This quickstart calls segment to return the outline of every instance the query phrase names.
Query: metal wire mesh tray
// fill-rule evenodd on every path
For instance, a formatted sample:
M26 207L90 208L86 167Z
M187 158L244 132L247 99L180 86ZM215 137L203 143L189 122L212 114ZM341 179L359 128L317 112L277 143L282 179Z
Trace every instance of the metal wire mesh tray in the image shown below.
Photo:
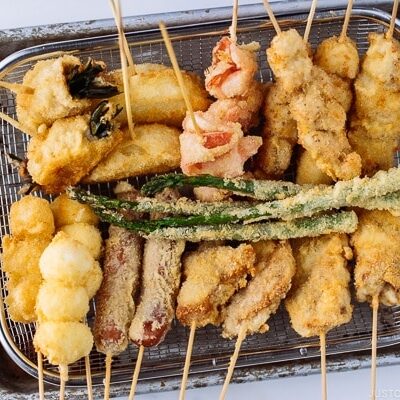
M258 334L248 337L243 344L237 366L239 368L319 356L318 338L303 339L292 330L286 312L282 309L269 321L270 331L265 334ZM53 52L71 52L83 58L91 57L105 61L110 69L120 67L119 53L115 36L111 35L96 38L62 42L27 49L12 55L0 63L0 78L12 82L21 82L24 74L36 60L54 56ZM212 48L221 35L225 33L229 23L225 21L212 24L202 24L171 29L175 51L181 67L202 75L204 69L210 65ZM188 330L176 324L159 347L146 349L139 380L159 379L181 375L188 341ZM28 138L3 121L1 125L1 136L0 177L1 237L9 233L8 216L10 205L19 198L17 192L21 183L18 175L8 164L4 154L11 152L23 157ZM197 330L192 360L191 373L201 373L214 372L226 368L234 348L234 342L222 339L219 330L212 326ZM351 322L329 332L327 339L327 355L365 350L370 347L371 329L371 312L368 305L354 303L355 307ZM32 343L35 328L34 324L14 323L6 311L2 310L0 340L8 353L19 366L36 377L36 356ZM266 60L265 51L275 33L264 15L239 21L239 40L244 42L259 41L263 50L259 52L259 79L265 82L271 80L272 76ZM349 28L349 36L355 40L361 53L365 52L368 45L367 38L369 32L384 32L390 16L377 10L354 9ZM127 35L135 61L139 63L149 62L169 64L169 60L159 33L154 31L144 31ZM379 337L378 344L380 348L400 343L400 306L380 311L378 330ZM344 12L340 10L333 13L317 13L311 32L310 41L314 47L325 38L340 33ZM123 382L130 380L137 353L136 347L130 345L127 351L114 359L112 381ZM90 358L94 384L100 384L104 376L104 356L93 349ZM70 385L85 385L85 368L83 360L70 366ZM15 97L3 88L0 92L0 109L15 118ZM305 15L300 15L280 20L282 28L294 27L303 32L305 25ZM58 374L56 368L45 362L44 367L45 381L52 383L58 383ZM6 297L5 274L0 271L1 297ZM109 194L109 184L94 188ZM93 304L88 320L90 325L93 321L94 311Z

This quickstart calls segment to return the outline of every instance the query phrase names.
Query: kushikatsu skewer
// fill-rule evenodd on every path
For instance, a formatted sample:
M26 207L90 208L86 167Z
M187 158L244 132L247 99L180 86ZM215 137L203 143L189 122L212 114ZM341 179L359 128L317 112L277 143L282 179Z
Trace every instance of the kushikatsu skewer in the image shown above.
M68 380L68 366L66 365L59 365L59 369L60 385L59 396L59 400L64 400L65 398L65 385Z
M234 0L233 4L232 23L229 29L230 36L232 41L236 43L237 41L237 37L236 33L237 29L237 25L238 7L238 0Z
M104 389L104 400L108 400L109 399L110 389L111 375L112 359L112 355L109 351L106 355L105 362L106 372L105 370Z
M280 34L281 32L280 26L279 25L273 12L268 0L263 0L263 2L264 6L269 18L270 19L277 34Z
M88 395L88 400L93 400L93 396L92 379L91 371L90 360L89 355L87 356L85 356L85 366L86 376Z
M186 353L184 368L182 376L181 389L180 388L179 400L184 400L185 396L185 392L190 366L191 357L192 353L195 335L196 327L196 322L192 321L190 328L188 344L187 348Z

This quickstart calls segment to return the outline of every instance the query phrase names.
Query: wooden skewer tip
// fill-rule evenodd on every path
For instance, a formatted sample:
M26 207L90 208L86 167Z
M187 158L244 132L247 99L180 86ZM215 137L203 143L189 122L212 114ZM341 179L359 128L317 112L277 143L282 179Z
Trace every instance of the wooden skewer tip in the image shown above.
M139 348L133 376L129 395L128 400L133 400L134 398L137 384L140 371L143 358L144 350L144 346L141 345Z
M86 376L87 384L88 396L88 400L93 400L93 396L92 379L91 371L90 360L89 356L85 356L85 364Z
M348 3L344 20L341 33L339 38L339 42L343 42L347 35L347 32L350 19L352 11L353 5L353 0L349 0Z
M182 378L181 387L179 395L179 400L184 400L185 398L185 394L186 390L187 382L190 366L191 357L193 348L195 334L196 328L196 322L194 321L193 320L190 329L189 337L184 367Z
M232 42L236 43L237 41L237 27L238 7L238 0L234 0L233 5L232 19L232 23L230 29L230 35Z
M317 5L317 0L313 0L311 6L307 21L307 23L303 39L304 39L304 42L307 43L309 38L309 33L310 35L311 28L315 13Z
M44 386L43 367L43 358L41 352L37 352L38 372L38 378L39 394L39 398L40 400L44 400Z
M280 35L281 31L280 27L278 23L271 7L268 0L263 0L264 7L275 30L278 35L279 33Z
M326 368L326 334L321 332L320 337L320 341L321 363L321 394L322 400L327 400L327 389Z
M386 36L388 39L392 39L394 31L395 24L398 10L399 2L399 0L394 0L392 11L391 19L389 28Z
M379 303L379 296L375 295L372 300L372 313L373 311L372 320L372 332L371 355L371 390L370 399L375 400L376 396L376 370L377 348L377 332L378 328L377 324Z
M219 400L223 400L225 399L228 388L233 375L234 370L239 354L242 343L246 336L246 330L247 332L246 326L242 326L239 331L235 346L234 354L232 355L227 373L223 386L221 393L220 392Z
M112 355L111 353L107 353L106 355L105 364L106 366L106 370L104 382L104 400L108 400L109 398L110 392L111 372L112 359Z

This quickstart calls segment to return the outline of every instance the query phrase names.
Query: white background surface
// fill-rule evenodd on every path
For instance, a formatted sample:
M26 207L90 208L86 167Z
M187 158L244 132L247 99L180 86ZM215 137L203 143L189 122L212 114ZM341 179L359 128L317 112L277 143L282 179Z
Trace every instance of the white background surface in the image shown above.
M48 0L1 0L0 29L55 23L110 18L111 14L107 0L70 0L66 1ZM260 382L237 385L231 385L228 395L228 399L233 400L246 399L257 400L261 399L288 400L311 400L320 398L320 377L316 375L306 377L284 378ZM123 15L128 16L202 8L228 6L232 4L231 0L200 0L196 2L192 2L185 0L149 0L145 1L121 0ZM329 400L367 400L369 395L369 370L363 370L328 374ZM378 399L400 399L400 366L386 367L378 369ZM220 390L219 386L210 388L189 390L187 396L187 400L217 399ZM141 400L169 400L178 398L175 391L166 393L136 396ZM251 4L257 2L253 0L240 0L240 4Z

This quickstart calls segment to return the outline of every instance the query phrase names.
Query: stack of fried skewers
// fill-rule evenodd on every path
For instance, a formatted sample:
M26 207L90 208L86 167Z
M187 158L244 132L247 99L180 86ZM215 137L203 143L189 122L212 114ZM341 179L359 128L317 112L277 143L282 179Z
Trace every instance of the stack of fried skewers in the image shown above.
M307 42L316 5L314 0L303 39L295 30L282 32L266 0L266 7L277 33L267 52L268 60L277 78L266 97L263 147L260 137L245 135L256 124L262 89L254 79L257 68L254 54L258 44L238 45L236 36L237 2L235 3L230 37L222 38L213 51L213 64L206 72L206 88L217 100L206 110L194 111L185 81L179 68L164 26L160 26L188 112L183 122L184 132L179 136L182 158L179 165L185 174L200 178L196 184L200 189L194 191L196 198L205 203L197 208L204 211L210 202L229 199L241 183L232 179L243 175L245 162L258 151L257 166L266 176L279 177L287 170L295 142L305 147L298 164L297 181L303 184L326 184L338 179L349 180L363 173L372 175L379 169L389 169L393 162L393 149L400 136L396 112L384 114L386 154L369 151L368 140L376 143L382 139L378 133L374 113L382 104L382 93L389 89L391 101L399 97L396 62L400 55L400 47L392 36L398 1L394 5L391 25L386 35L371 35L371 44L358 75L358 55L355 46L346 34L352 6L349 2L341 37L328 39L320 45L313 60ZM97 208L94 200L77 195L80 201L88 202L103 219L115 223L110 227L104 259L104 278L96 299L97 310L94 333L97 349L106 354L106 381L105 398L108 398L111 375L111 357L126 349L129 338L140 347L129 398L133 398L145 347L159 345L170 328L175 312L179 321L190 328L189 342L180 395L184 399L195 329L209 324L222 325L224 338L237 337L235 351L220 398L224 397L245 335L268 331L267 321L284 299L294 329L303 336L321 336L322 397L326 399L325 336L329 329L350 321L352 312L347 264L353 256L347 235L356 228L332 229L332 234L286 241L259 240L255 245L243 244L235 248L224 243L204 243L183 258L183 283L180 290L181 261L186 239L192 240L193 236L180 236L178 224L175 231L149 233L145 242L139 235L124 228L146 232L134 226L141 213L151 211L155 221L166 219L179 203L179 192L165 188L149 210L140 201L140 194L127 184L120 183L115 192L125 208L122 221L113 211ZM350 240L355 252L355 282L358 300L371 302L373 309L373 351L371 397L375 398L375 374L377 311L379 302L389 306L399 304L399 275L395 239L399 224L391 209L390 197L397 194L394 188L392 192L376 193L370 210L357 211L359 218L358 227ZM49 285L66 285L56 291L80 291L82 312L72 316L68 309L55 323L70 323L83 320L87 312L84 299L93 295L97 287L83 289L88 280L82 269L74 271L74 263L70 264L74 282L67 275L60 278L48 267L68 243L56 244L64 239L60 233L51 242L60 247L59 253L48 244L39 263L44 281L36 306L39 322L35 347L57 365L67 363L49 353L46 343L48 336L40 334L55 317L54 310L46 308L46 296L53 290ZM127 119L131 140L135 139L132 112L129 77L136 70L121 26L119 4L113 3L118 26ZM120 136L117 126L109 127L109 118L117 118L119 100L115 99L100 111L99 127L106 117L107 130L115 130L113 138ZM82 245L79 254L88 271L96 265L94 259L99 257L98 250L93 254ZM363 201L355 196L349 200L326 208L313 208L313 213L343 206L363 206ZM378 53L386 50L395 53L386 59L385 70L379 71ZM349 117L350 131L346 132L346 118L350 109L353 83L355 87L354 109ZM92 344L88 335L87 346L77 353L87 356ZM218 178L208 188L203 173ZM21 95L32 95L26 87L13 88ZM77 230L62 227L66 235L76 235ZM32 156L31 171L41 176ZM56 121L51 127L54 136L65 124L57 128ZM133 303L132 295L141 292L137 306ZM64 188L51 182L49 192ZM281 205L283 211L292 203L289 199ZM12 245L3 242L5 256ZM85 130L88 124L86 116L80 122ZM10 284L9 303L15 292ZM293 206L292 218L296 218L296 205ZM289 190L303 190L289 184ZM229 235L209 238L229 239ZM380 182L382 174L371 179ZM231 210L239 219L242 213ZM140 268L143 282L139 288ZM266 214L251 218L266 218ZM36 146L42 146L40 137Z

